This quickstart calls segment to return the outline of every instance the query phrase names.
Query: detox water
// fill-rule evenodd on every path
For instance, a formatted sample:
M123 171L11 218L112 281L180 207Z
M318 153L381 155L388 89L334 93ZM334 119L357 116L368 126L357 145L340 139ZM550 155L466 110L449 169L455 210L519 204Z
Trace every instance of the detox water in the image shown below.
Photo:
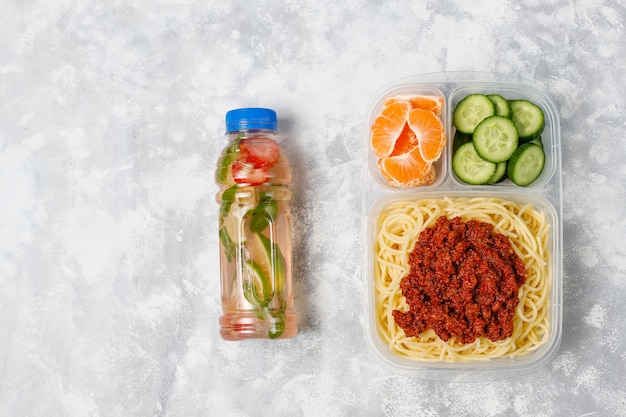
M229 111L226 115L226 134L228 141L218 160L215 179L220 188L216 199L220 206L219 225L221 288L223 314L220 318L220 333L225 340L237 340L253 338L290 338L297 334L297 316L293 307L291 221L289 204L291 197L291 172L288 160L277 142L277 123L276 114L273 110L260 108L244 108Z

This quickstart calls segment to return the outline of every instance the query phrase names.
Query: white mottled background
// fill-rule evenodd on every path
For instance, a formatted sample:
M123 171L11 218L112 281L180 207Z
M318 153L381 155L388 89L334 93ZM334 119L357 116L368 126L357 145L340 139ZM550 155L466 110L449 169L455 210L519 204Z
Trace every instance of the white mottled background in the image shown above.
M619 0L337 1L65 1L4 0L0 5L0 417L42 416L95 417L124 416L622 416L626 415L626 215L626 100L625 5ZM365 108L373 93L389 81L415 74L457 70L501 72L534 80L557 102L561 115L564 192L564 337L555 359L529 376L487 382L451 383L398 376L380 366L369 351L364 337L361 219L361 146ZM223 342L216 323L220 312L216 190L213 172L218 151L225 145L223 116L230 107L266 105L279 111L284 147L294 166L295 291L302 332L295 339L284 341Z

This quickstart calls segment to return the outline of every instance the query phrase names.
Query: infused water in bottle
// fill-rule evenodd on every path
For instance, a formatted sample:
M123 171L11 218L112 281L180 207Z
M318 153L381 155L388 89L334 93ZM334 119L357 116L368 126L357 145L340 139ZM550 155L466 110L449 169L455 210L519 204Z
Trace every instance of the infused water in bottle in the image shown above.
M291 197L291 172L288 160L277 143L277 119L274 110L262 108L242 108L229 111L226 115L226 134L228 141L218 160L215 179L220 188L216 199L220 205L219 228L222 307L223 313L219 320L221 336L228 341L252 338L290 338L297 334L297 316L293 308L291 219L289 205Z

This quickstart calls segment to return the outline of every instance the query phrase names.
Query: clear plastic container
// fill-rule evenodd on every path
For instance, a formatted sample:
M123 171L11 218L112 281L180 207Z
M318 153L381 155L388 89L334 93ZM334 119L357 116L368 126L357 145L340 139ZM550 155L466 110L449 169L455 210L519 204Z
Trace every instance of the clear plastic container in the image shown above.
M291 175L289 162L276 141L277 131L276 113L272 109L256 108L244 108L229 111L226 116L226 135L229 141L217 162L215 179L220 188L215 200L220 204L219 228L222 304L223 314L220 318L220 333L225 340L237 340L255 338L290 338L297 334L297 317L293 307L291 219L289 206Z
M539 86L532 82L499 74L468 72L446 72L420 75L392 82L380 89L371 100L365 117L363 187L362 200L364 240L365 327L367 339L374 354L384 365L397 372L426 378L454 380L477 380L507 377L530 371L550 360L558 348L561 339L563 270L561 157L559 116L555 104ZM387 206L399 201L417 201L425 199L491 197L522 204L530 204L544 216L549 228L547 246L550 257L547 269L551 275L548 310L549 331L538 348L519 356L461 362L419 359L405 356L392 349L378 327L380 309L377 305L377 289L375 285L375 242L380 216ZM520 187L508 180L492 185L470 185L458 180L451 167L453 138L452 111L461 99L472 93L499 94L508 99L528 99L541 107L546 118L542 139L546 159L544 168L539 178L528 187ZM441 157L436 163L437 175L431 184L408 188L396 188L389 186L379 173L370 143L371 126L387 97L414 93L441 94L446 99L442 116L446 130L447 144Z

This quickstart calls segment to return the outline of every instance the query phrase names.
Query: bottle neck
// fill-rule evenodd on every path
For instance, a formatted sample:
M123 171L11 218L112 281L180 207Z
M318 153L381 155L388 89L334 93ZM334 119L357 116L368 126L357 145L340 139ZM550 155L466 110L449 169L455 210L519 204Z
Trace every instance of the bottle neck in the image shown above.
M254 138L270 138L275 140L277 136L277 131L268 129L252 129L248 130L244 130L232 131L225 133L229 140L241 139Z

